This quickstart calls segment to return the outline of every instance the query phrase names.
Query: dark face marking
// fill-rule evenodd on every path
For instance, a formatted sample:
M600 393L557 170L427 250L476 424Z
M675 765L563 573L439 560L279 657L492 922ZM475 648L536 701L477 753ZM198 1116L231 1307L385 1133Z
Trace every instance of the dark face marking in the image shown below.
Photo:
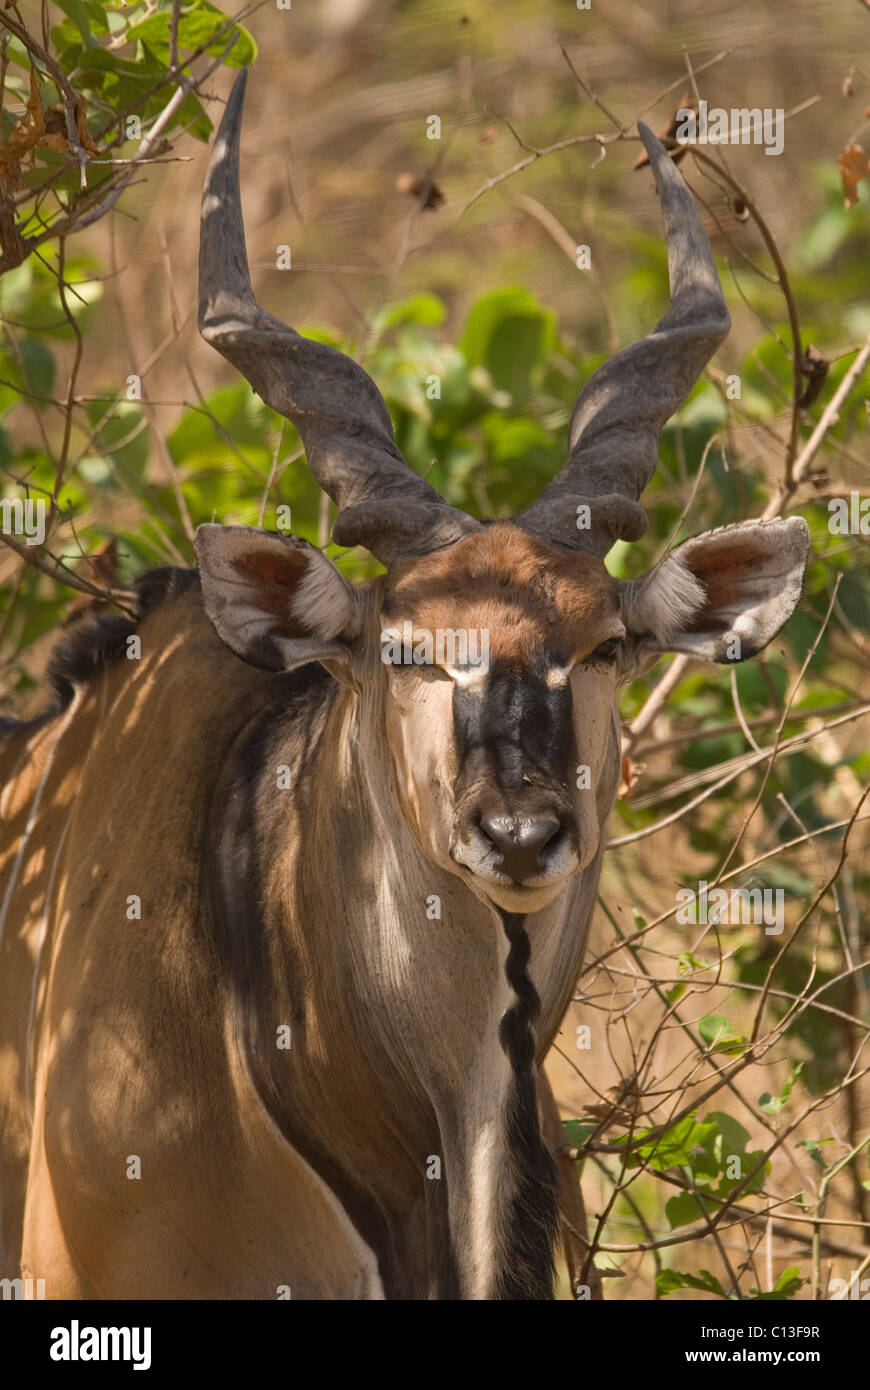
M453 701L455 747L461 769L457 785L467 786L478 780L487 780L508 800L521 797L528 782L543 784L561 783L568 777L573 736L571 724L571 695L568 683L550 687L533 671L494 665L480 693L457 685Z
M568 787L574 745L571 690L567 682L549 685L542 673L531 668L495 662L480 692L456 686L453 699L454 734L459 770L454 789L460 839L475 833L495 856L494 867L516 884L539 876L558 850L576 839L576 823ZM560 664L547 661L545 669Z

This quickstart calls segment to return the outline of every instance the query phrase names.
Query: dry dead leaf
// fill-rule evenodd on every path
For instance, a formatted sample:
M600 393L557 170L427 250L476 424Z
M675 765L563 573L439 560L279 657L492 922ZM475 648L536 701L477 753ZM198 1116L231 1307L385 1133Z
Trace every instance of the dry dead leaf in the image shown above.
M82 562L76 566L76 571L93 584L101 588L113 588L116 583L119 557L114 537L100 550L90 555L82 557ZM95 595L80 594L67 605L64 623L69 622L101 605L103 601Z
M45 109L45 135L60 135L63 139L63 149L68 148L66 113L63 104L59 103ZM97 154L98 150L93 141L86 120L87 99L83 95L79 95L76 110L76 124L79 143L89 154Z
M114 585L117 577L118 559L117 543L113 537L101 550L88 557L88 564L92 572L91 577L93 582L97 584L104 584L110 587Z
M30 76L30 91L25 113L15 124L6 140L0 146L0 179L14 189L21 185L22 163L37 149L51 149L63 153L69 152L70 146L67 136L66 113L62 103L43 109L37 72L31 67ZM86 116L87 101L83 96L78 96L76 111L76 124L79 143L90 155L98 153L87 125Z
M35 70L30 68L30 91L25 114L16 121L6 140L0 146L0 178L14 188L21 184L21 162L36 146L44 131L44 115L38 80Z
M841 174L843 189L844 204L847 211L859 201L858 183L870 175L870 160L861 146L857 144L851 144L837 158L837 164Z
M800 408L808 408L818 397L824 384L830 365L829 360L812 344L808 344L801 362L801 368L805 381L805 387L797 403Z
M409 173L404 173L397 176L395 187L398 192L406 193L419 199L428 187L425 200L422 204L422 210L436 210L444 204L446 199L444 194L437 184L425 177L419 177Z
M678 128L683 123L684 117L679 114L691 110L697 118L698 112L697 104L693 101L691 92L687 92L684 96L682 103L674 113L668 126L657 132L660 140L665 143L675 140ZM678 163L684 158L688 147L684 145L672 153L673 163ZM642 168L650 162L644 149L638 158L634 166L635 170Z
M638 780L645 767L645 764L634 764L627 754L622 756L621 765L621 777L617 795L621 798L625 797L631 790Z
M76 123L80 144L87 152L94 155L98 154L98 150L92 139L86 120L87 99L79 93L76 111Z
M637 1074L633 1073L606 1091L607 1100L584 1105L583 1114L598 1119L600 1123L625 1122L641 1113L643 1097L637 1085Z

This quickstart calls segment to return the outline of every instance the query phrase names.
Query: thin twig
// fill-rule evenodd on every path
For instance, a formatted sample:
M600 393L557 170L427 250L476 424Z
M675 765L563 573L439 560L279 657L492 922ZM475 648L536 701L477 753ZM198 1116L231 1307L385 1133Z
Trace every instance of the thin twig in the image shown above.
M780 515L795 491L806 478L809 469L829 431L838 421L840 410L870 362L870 333L868 335L853 363L844 376L810 436L795 461L792 469L786 473L775 495L769 502L763 514L764 520Z

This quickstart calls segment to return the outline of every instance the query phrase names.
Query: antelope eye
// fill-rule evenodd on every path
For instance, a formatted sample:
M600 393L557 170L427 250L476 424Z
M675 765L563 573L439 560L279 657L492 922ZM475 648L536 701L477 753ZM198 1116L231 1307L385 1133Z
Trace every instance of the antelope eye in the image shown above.
M604 641L585 658L587 661L594 660L611 661L615 659L618 654L622 644L622 639L618 637L614 637Z

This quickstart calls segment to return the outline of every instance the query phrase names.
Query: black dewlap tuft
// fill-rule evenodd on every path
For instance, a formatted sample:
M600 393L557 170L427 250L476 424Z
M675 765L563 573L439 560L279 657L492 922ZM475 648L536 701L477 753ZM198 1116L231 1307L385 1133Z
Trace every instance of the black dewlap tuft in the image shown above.
M534 1024L540 1011L540 1000L527 972L531 949L523 915L501 912L502 924L510 946L505 974L516 998L503 1015L499 1027L499 1040L513 1071L505 1115L508 1168L500 1196L499 1233L500 1256L498 1262L494 1298L502 1300L552 1300L555 1275L554 1252L558 1226L557 1166L543 1139L538 1118L535 1073L535 1041Z

